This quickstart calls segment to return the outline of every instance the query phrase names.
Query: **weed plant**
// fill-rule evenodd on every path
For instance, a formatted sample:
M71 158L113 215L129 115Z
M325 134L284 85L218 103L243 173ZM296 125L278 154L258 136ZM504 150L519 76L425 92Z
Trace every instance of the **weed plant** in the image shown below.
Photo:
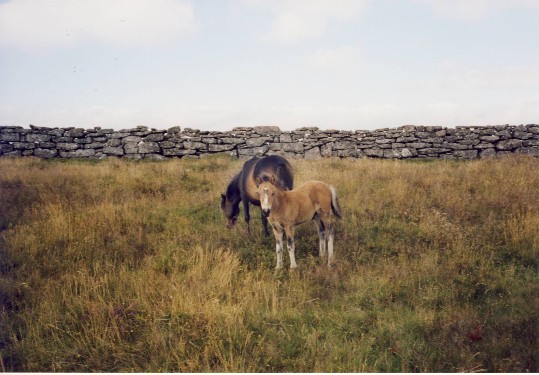
M246 236L243 218L229 231L219 209L220 195L233 175L241 169L242 161L215 157L210 158L146 162L120 160L86 161L48 161L33 159L0 159L0 371L124 372L217 372L417 372L514 372L537 371L539 294L539 158L510 157L464 162L438 160L427 163L381 160L291 160L297 184L316 178L336 186L345 218L336 225L336 267L330 271L317 256L318 240L314 224L304 224L297 231L296 251L299 269L275 275L274 238L263 236L257 208L251 211L252 236Z

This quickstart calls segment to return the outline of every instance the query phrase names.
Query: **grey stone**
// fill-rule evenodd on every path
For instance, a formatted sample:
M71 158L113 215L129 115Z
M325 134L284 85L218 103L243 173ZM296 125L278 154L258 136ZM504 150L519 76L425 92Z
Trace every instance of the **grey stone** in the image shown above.
M508 150L512 150L514 149L522 146L523 141L518 139L509 139L505 140L500 141L495 145L496 149L504 151Z
M53 158L57 156L57 150L53 149L46 149L38 148L34 150L34 156L46 159Z
M14 149L27 150L33 149L37 147L36 146L35 143L31 142L13 142L13 144L12 144Z
M67 151L60 151L59 153L61 157L66 158L84 158L91 157L95 155L95 150L93 149L77 149L79 150Z
M496 135L486 135L485 136L481 136L478 138L482 141L487 142L494 142L499 140L500 138Z
M235 148L235 145L233 144L210 144L209 147L209 151L212 152L220 152L229 151Z
M139 153L144 154L149 154L158 153L160 150L158 143L154 142L140 142L138 146Z
M105 145L109 147L116 147L121 145L122 144L121 139L115 138L107 140L107 141Z
M320 149L319 147L315 147L305 151L304 156L305 159L308 160L317 160L322 158L321 154Z
M238 149L238 155L241 156L259 156L263 155L269 150L269 146L268 145L264 145L264 146L249 148L244 148Z
M193 141L189 140L190 141L184 141L183 144L184 148L189 149L207 150L208 145L202 142L197 141Z
M0 143L0 155L4 153L12 152L13 150L13 145L11 144L6 144Z
M158 142L164 140L164 133L151 133L144 137L143 141L148 142Z
M469 147L471 146L458 143L443 143L441 146L445 148L449 148L455 150L465 150L471 148Z
M292 135L289 133L281 133L280 138L279 136L279 141L283 143L289 142L288 143L292 142Z
M179 144L175 142L169 140L165 141L159 142L160 147L163 149L171 148L175 147L182 146L182 144Z
M85 132L85 130L81 128L77 128L75 129L71 129L64 132L64 136L67 137L74 137L72 138L79 137L83 137Z
M0 141L11 142L18 142L20 139L20 135L17 133L0 133Z
M296 142L294 143L283 143L281 149L281 150L286 152L303 153L304 149L304 146L302 142Z
M144 154L144 159L157 160L164 160L166 159L165 156L158 154L153 154L149 153L151 154Z
M384 150L380 149L364 149L363 152L369 157L383 157L384 155Z
M484 158L496 156L496 152L494 148L486 148L488 149L484 149L479 152L479 156L480 158Z
M513 137L519 139L524 140L532 138L533 134L528 132L524 130L517 130L513 132Z
M320 153L322 157L330 157L332 154L332 144L330 143L329 143L322 145L320 148Z
M486 142L482 142L478 144L473 146L473 148L478 149L494 148L495 147L494 144Z
M130 143L125 143L123 146L123 148L126 154L135 154L139 153L139 142L128 142Z
M224 137L222 138L221 139L222 143L236 144L240 144L245 143L245 139L241 138L231 137Z
M535 156L539 156L539 147L522 147L518 149L517 150L516 152L523 154Z
M74 150L78 149L80 146L79 144L75 143L58 143L56 147L59 150L67 151Z
M130 143L138 143L142 141L142 137L138 136L128 135L130 136L124 137L121 141L121 143L125 145L125 144Z
M37 142L35 143L48 142L51 138L51 136L47 134L30 134L32 133L28 134L25 136L27 142Z
M176 136L180 134L181 132L181 127L179 126L174 126L176 127L172 127L167 130L167 134L172 136Z
M122 147L118 146L119 147L110 147L108 146L103 148L102 152L107 155L121 156L124 155L124 151Z
M263 145L271 140L271 138L265 137L259 137L255 138L248 138L246 141L246 145L249 147L258 147Z
M255 126L254 128L253 126L253 131L258 134L263 135L276 135L280 134L280 130L279 127L275 126Z
M163 151L163 155L168 156L179 156L192 155L196 153L196 150L177 148L172 148L170 149L164 149Z
M96 149L105 147L105 144L100 142L92 142L94 143L85 144L84 147L86 149Z
M74 139L74 143L83 144L88 144L92 143L92 138L88 137L86 138L76 138Z
M453 156L457 158L469 159L473 159L477 158L478 154L478 151L476 150L460 150L453 152Z

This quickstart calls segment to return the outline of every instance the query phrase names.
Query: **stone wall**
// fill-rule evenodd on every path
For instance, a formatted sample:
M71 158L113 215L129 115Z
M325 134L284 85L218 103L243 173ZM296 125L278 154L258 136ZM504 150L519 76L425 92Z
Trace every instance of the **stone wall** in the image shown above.
M109 129L55 128L35 127L26 128L11 126L0 126L0 156L7 157L32 156L43 158L92 158L123 157L135 159L150 158L157 159L191 157L202 157L215 154L222 154L242 158L249 158L256 155L278 155L310 159L326 157L355 158L447 158L472 159L512 153L519 153L539 156L539 125L466 126L453 128L437 126L416 126L410 125L394 128L369 131L359 130L353 131L323 130L313 127L284 131L272 126L239 127L229 131L202 131L194 129L174 127L167 130L156 130L141 126L131 129L117 131Z

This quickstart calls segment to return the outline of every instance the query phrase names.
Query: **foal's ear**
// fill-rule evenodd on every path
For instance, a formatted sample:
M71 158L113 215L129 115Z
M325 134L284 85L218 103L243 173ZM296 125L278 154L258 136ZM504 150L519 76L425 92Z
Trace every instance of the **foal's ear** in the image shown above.
M259 185L263 182L261 178L259 177L257 177L255 181L257 187L259 187Z
M273 185L274 185L276 180L275 175L272 175L270 179L270 183Z

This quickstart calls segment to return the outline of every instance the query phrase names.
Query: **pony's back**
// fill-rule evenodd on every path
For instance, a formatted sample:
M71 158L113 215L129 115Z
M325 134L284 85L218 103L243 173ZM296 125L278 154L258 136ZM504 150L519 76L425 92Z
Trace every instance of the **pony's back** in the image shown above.
M253 174L255 178L259 177L261 178L273 176L274 174L278 187L284 190L293 190L293 176L292 167L286 159L277 155L270 155L272 156L267 156L259 160L255 166Z

